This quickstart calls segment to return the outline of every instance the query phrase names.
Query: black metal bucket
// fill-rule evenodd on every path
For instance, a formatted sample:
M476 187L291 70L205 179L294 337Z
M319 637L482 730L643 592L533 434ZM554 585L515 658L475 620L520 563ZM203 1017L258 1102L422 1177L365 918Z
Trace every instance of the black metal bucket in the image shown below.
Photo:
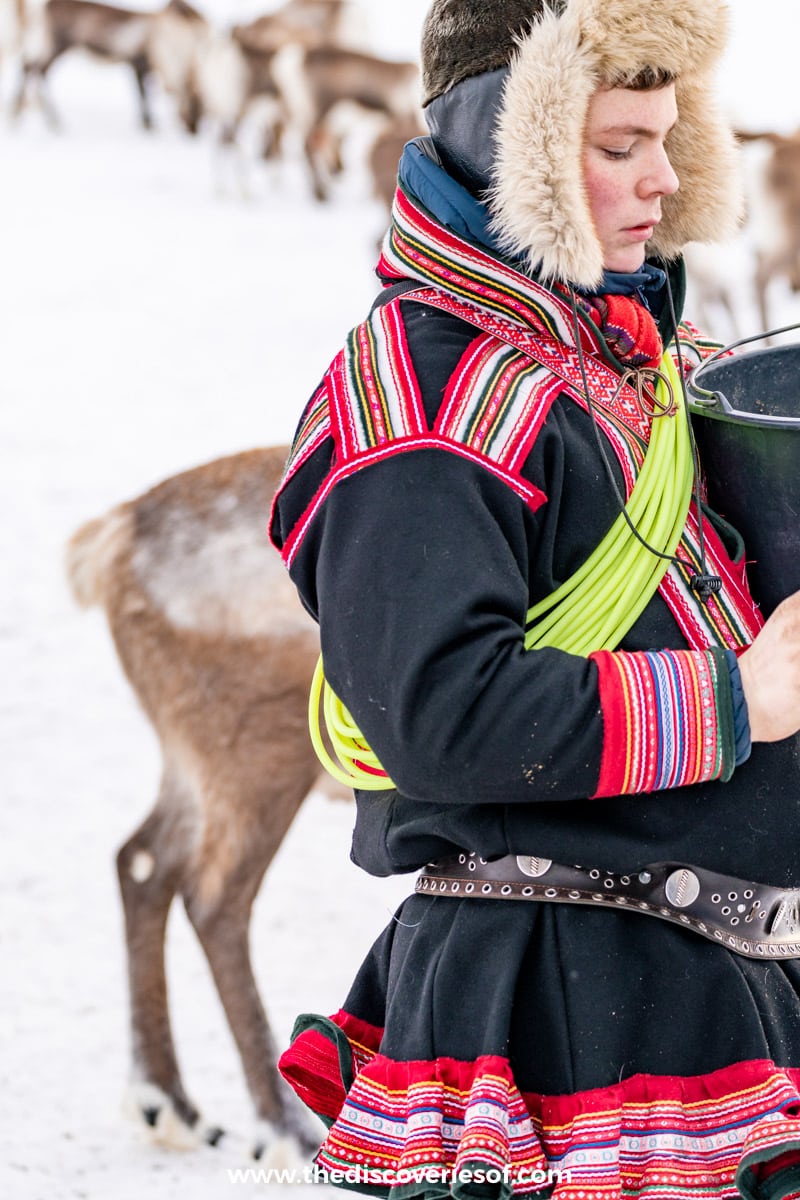
M800 344L792 344L725 358L715 354L693 372L688 383L693 426L703 469L707 478L709 503L741 533L745 541L750 586L766 617L786 595L800 589ZM763 334L734 343L728 350L771 335ZM773 334L800 328L794 325Z

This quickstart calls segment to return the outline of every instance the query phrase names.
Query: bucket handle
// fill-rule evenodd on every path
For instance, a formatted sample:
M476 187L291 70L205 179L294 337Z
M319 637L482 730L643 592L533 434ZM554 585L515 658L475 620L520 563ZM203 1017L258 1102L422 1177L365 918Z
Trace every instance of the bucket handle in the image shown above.
M783 334L800 330L800 322L755 334L735 341L716 351L691 372L686 383L697 406L710 407L720 406L727 414L734 411L723 393L703 388L698 385L698 381L703 372L724 356L744 345Z

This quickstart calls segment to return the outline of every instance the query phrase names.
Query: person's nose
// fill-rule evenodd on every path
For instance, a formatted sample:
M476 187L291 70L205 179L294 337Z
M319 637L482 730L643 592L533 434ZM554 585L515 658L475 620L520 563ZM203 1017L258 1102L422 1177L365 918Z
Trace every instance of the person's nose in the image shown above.
M654 195L665 196L672 195L679 189L680 183L679 179L671 164L665 148L661 146L654 150L654 158L647 173L642 179L640 185L640 193L643 198Z

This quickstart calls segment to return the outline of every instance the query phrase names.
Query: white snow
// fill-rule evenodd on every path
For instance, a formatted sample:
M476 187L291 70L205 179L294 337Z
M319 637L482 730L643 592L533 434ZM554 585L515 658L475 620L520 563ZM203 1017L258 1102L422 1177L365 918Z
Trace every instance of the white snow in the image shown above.
M327 208L313 204L299 164L254 169L251 201L215 192L210 144L181 135L166 103L158 105L159 132L139 133L131 78L123 69L99 66L75 55L54 69L51 88L64 117L65 132L53 136L32 112L16 128L0 125L0 556L5 581L0 610L2 749L0 989L0 1195L16 1200L206 1200L266 1193L265 1186L232 1184L225 1169L245 1165L252 1118L235 1052L200 952L178 908L171 922L168 955L175 1033L187 1085L207 1119L234 1131L221 1147L180 1154L153 1147L120 1114L128 1062L125 964L113 856L153 803L159 763L153 736L127 688L100 614L78 612L67 596L61 562L64 541L80 522L176 471L225 453L289 439L301 406L348 328L360 319L373 294L373 246L385 220L358 169L340 184ZM270 871L254 913L253 942L258 977L279 1041L285 1044L296 1012L336 1010L361 959L411 883L368 879L347 861L352 808L314 796L308 801ZM791 57L800 20L795 0L735 1L735 39L725 75L726 98L741 123L791 129L800 122ZM414 54L425 0L367 4L375 47L397 58ZM216 14L227 19L268 6L216 1ZM13 84L7 70L0 82L6 98Z

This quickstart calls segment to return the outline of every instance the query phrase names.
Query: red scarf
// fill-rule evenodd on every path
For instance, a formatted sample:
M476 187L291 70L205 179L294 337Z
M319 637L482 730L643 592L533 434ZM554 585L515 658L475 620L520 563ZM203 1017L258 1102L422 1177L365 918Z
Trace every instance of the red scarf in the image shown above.
M663 344L654 318L645 305L631 295L605 294L579 299L591 319L600 330L613 354L624 366L632 368L651 368L659 365L663 352Z
M576 295L576 299L579 306L601 332L609 348L621 365L633 369L658 367L663 353L663 344L654 318L647 307L638 299L631 295L609 293L589 296ZM557 282L554 287L569 298L571 292L566 285Z

